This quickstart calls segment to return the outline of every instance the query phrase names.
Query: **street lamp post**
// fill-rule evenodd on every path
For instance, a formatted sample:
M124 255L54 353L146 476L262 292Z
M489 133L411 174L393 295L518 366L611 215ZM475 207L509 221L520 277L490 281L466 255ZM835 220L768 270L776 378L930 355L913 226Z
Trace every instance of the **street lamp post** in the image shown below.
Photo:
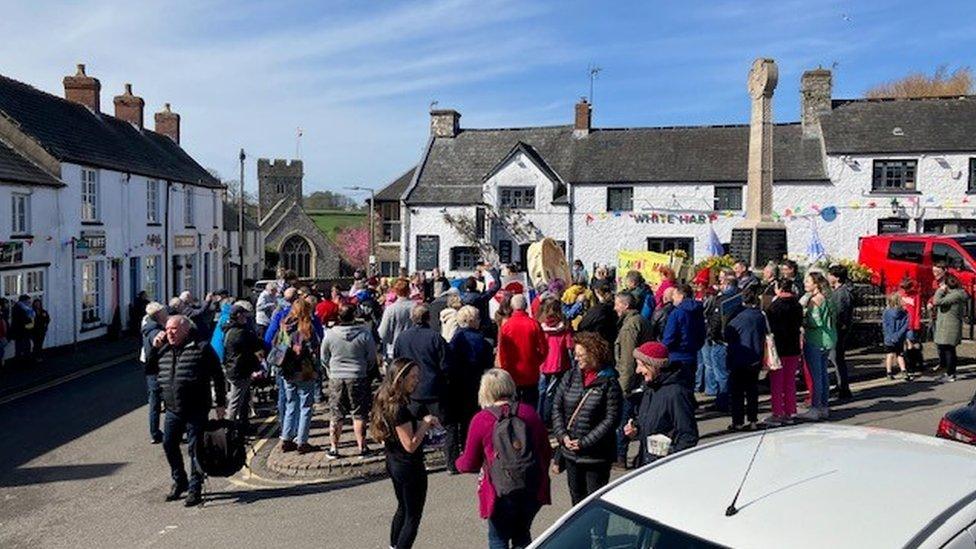
M244 164L246 157L244 149L242 147L239 154L240 166L240 184L238 204L239 211L238 214L238 258L239 262L237 271L238 273L238 290L237 294L239 298L244 298L244 240L245 236L244 229Z
M375 223L374 219L375 209L375 192L373 189L359 186L346 187L347 190L358 191L368 191L370 194L368 219L370 240L369 244L370 254L367 271L370 275L374 275L375 245Z

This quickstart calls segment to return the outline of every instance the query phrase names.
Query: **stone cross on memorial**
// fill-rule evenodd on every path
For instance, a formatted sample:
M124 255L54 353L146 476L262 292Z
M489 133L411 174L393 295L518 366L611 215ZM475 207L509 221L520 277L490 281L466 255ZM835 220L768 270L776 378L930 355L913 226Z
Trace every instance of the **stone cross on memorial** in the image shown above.
M778 68L772 59L758 58L753 63L748 80L748 89L752 99L751 106L746 197L746 219L732 230L730 252L734 257L748 261L751 266L759 268L769 261L780 261L787 252L786 226L772 219L773 181L773 139L772 98L778 79Z

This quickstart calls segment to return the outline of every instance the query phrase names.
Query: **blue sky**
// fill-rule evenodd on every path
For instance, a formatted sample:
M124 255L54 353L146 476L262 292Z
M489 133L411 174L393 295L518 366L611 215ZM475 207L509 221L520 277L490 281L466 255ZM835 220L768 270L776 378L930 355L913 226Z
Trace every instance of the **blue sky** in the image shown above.
M254 157L294 157L297 127L304 129L301 151L306 167L306 191L362 184L379 188L417 161L428 134L428 110L432 101L461 111L463 128L571 124L573 103L588 92L587 66L595 64L603 68L595 87L594 125L608 127L742 123L748 121L747 72L755 56L775 57L781 72L773 108L778 122L798 119L798 82L803 69L834 66L834 97L858 97L871 85L914 71L932 72L938 65L971 66L976 62L976 1L755 1L615 2L480 0L286 2L254 3L216 0L147 2L4 2L0 24L0 72L61 96L61 78L82 61L102 81L102 109L111 112L111 99L128 81L147 102L146 120L167 101L183 116L183 145L204 165L231 179L237 176L237 152L242 145L251 157L246 178L254 189Z

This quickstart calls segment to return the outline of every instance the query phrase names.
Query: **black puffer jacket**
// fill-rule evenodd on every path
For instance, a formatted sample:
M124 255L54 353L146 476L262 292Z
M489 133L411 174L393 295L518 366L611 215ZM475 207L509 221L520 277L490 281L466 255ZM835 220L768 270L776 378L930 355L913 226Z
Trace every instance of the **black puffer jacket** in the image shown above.
M636 436L639 441L639 459L641 465L649 463L660 457L649 453L646 444L648 435L662 434L671 438L670 454L695 446L698 442L699 434L694 412L697 405L693 393L682 381L682 375L679 370L669 369L661 372L659 378L646 385L640 405L632 411L637 430Z
M158 353L154 353L152 345L153 341L158 334L164 330L164 326L152 318L148 318L143 323L141 327L141 335L143 343L141 357L144 363L144 371L145 375L154 375L158 373Z
M231 380L242 380L248 378L261 367L256 353L263 350L263 343L258 337L253 326L228 322L221 328L224 332L224 369L226 377Z
M158 358L159 371L158 379L163 399L167 410L185 418L207 416L211 406L211 382L212 380L218 406L224 406L226 402L225 393L226 389L224 377L218 357L209 344L195 340L189 335L182 345L174 347L166 343L159 349L154 349L153 358Z
M580 449L577 453L563 447L561 451L566 459L580 463L589 464L612 462L616 457L616 428L620 418L622 402L622 392L616 378L618 373L612 368L606 368L600 372L592 383L584 388L584 376L578 368L573 368L559 385L555 394L552 415L552 431L561 445L565 435L580 442ZM580 408L570 428L567 425L581 400L588 391L591 392Z

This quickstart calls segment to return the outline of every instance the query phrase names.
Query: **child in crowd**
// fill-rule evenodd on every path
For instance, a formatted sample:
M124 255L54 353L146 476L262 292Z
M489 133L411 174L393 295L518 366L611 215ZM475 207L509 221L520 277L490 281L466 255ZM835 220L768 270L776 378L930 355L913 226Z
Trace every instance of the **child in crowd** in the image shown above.
M894 380L893 368L896 361L906 381L910 381L912 379L906 368L904 352L908 330L908 314L904 306L902 296L898 293L892 293L886 297L887 306L883 313L882 320L883 336L886 355L885 360L885 366L888 378Z

